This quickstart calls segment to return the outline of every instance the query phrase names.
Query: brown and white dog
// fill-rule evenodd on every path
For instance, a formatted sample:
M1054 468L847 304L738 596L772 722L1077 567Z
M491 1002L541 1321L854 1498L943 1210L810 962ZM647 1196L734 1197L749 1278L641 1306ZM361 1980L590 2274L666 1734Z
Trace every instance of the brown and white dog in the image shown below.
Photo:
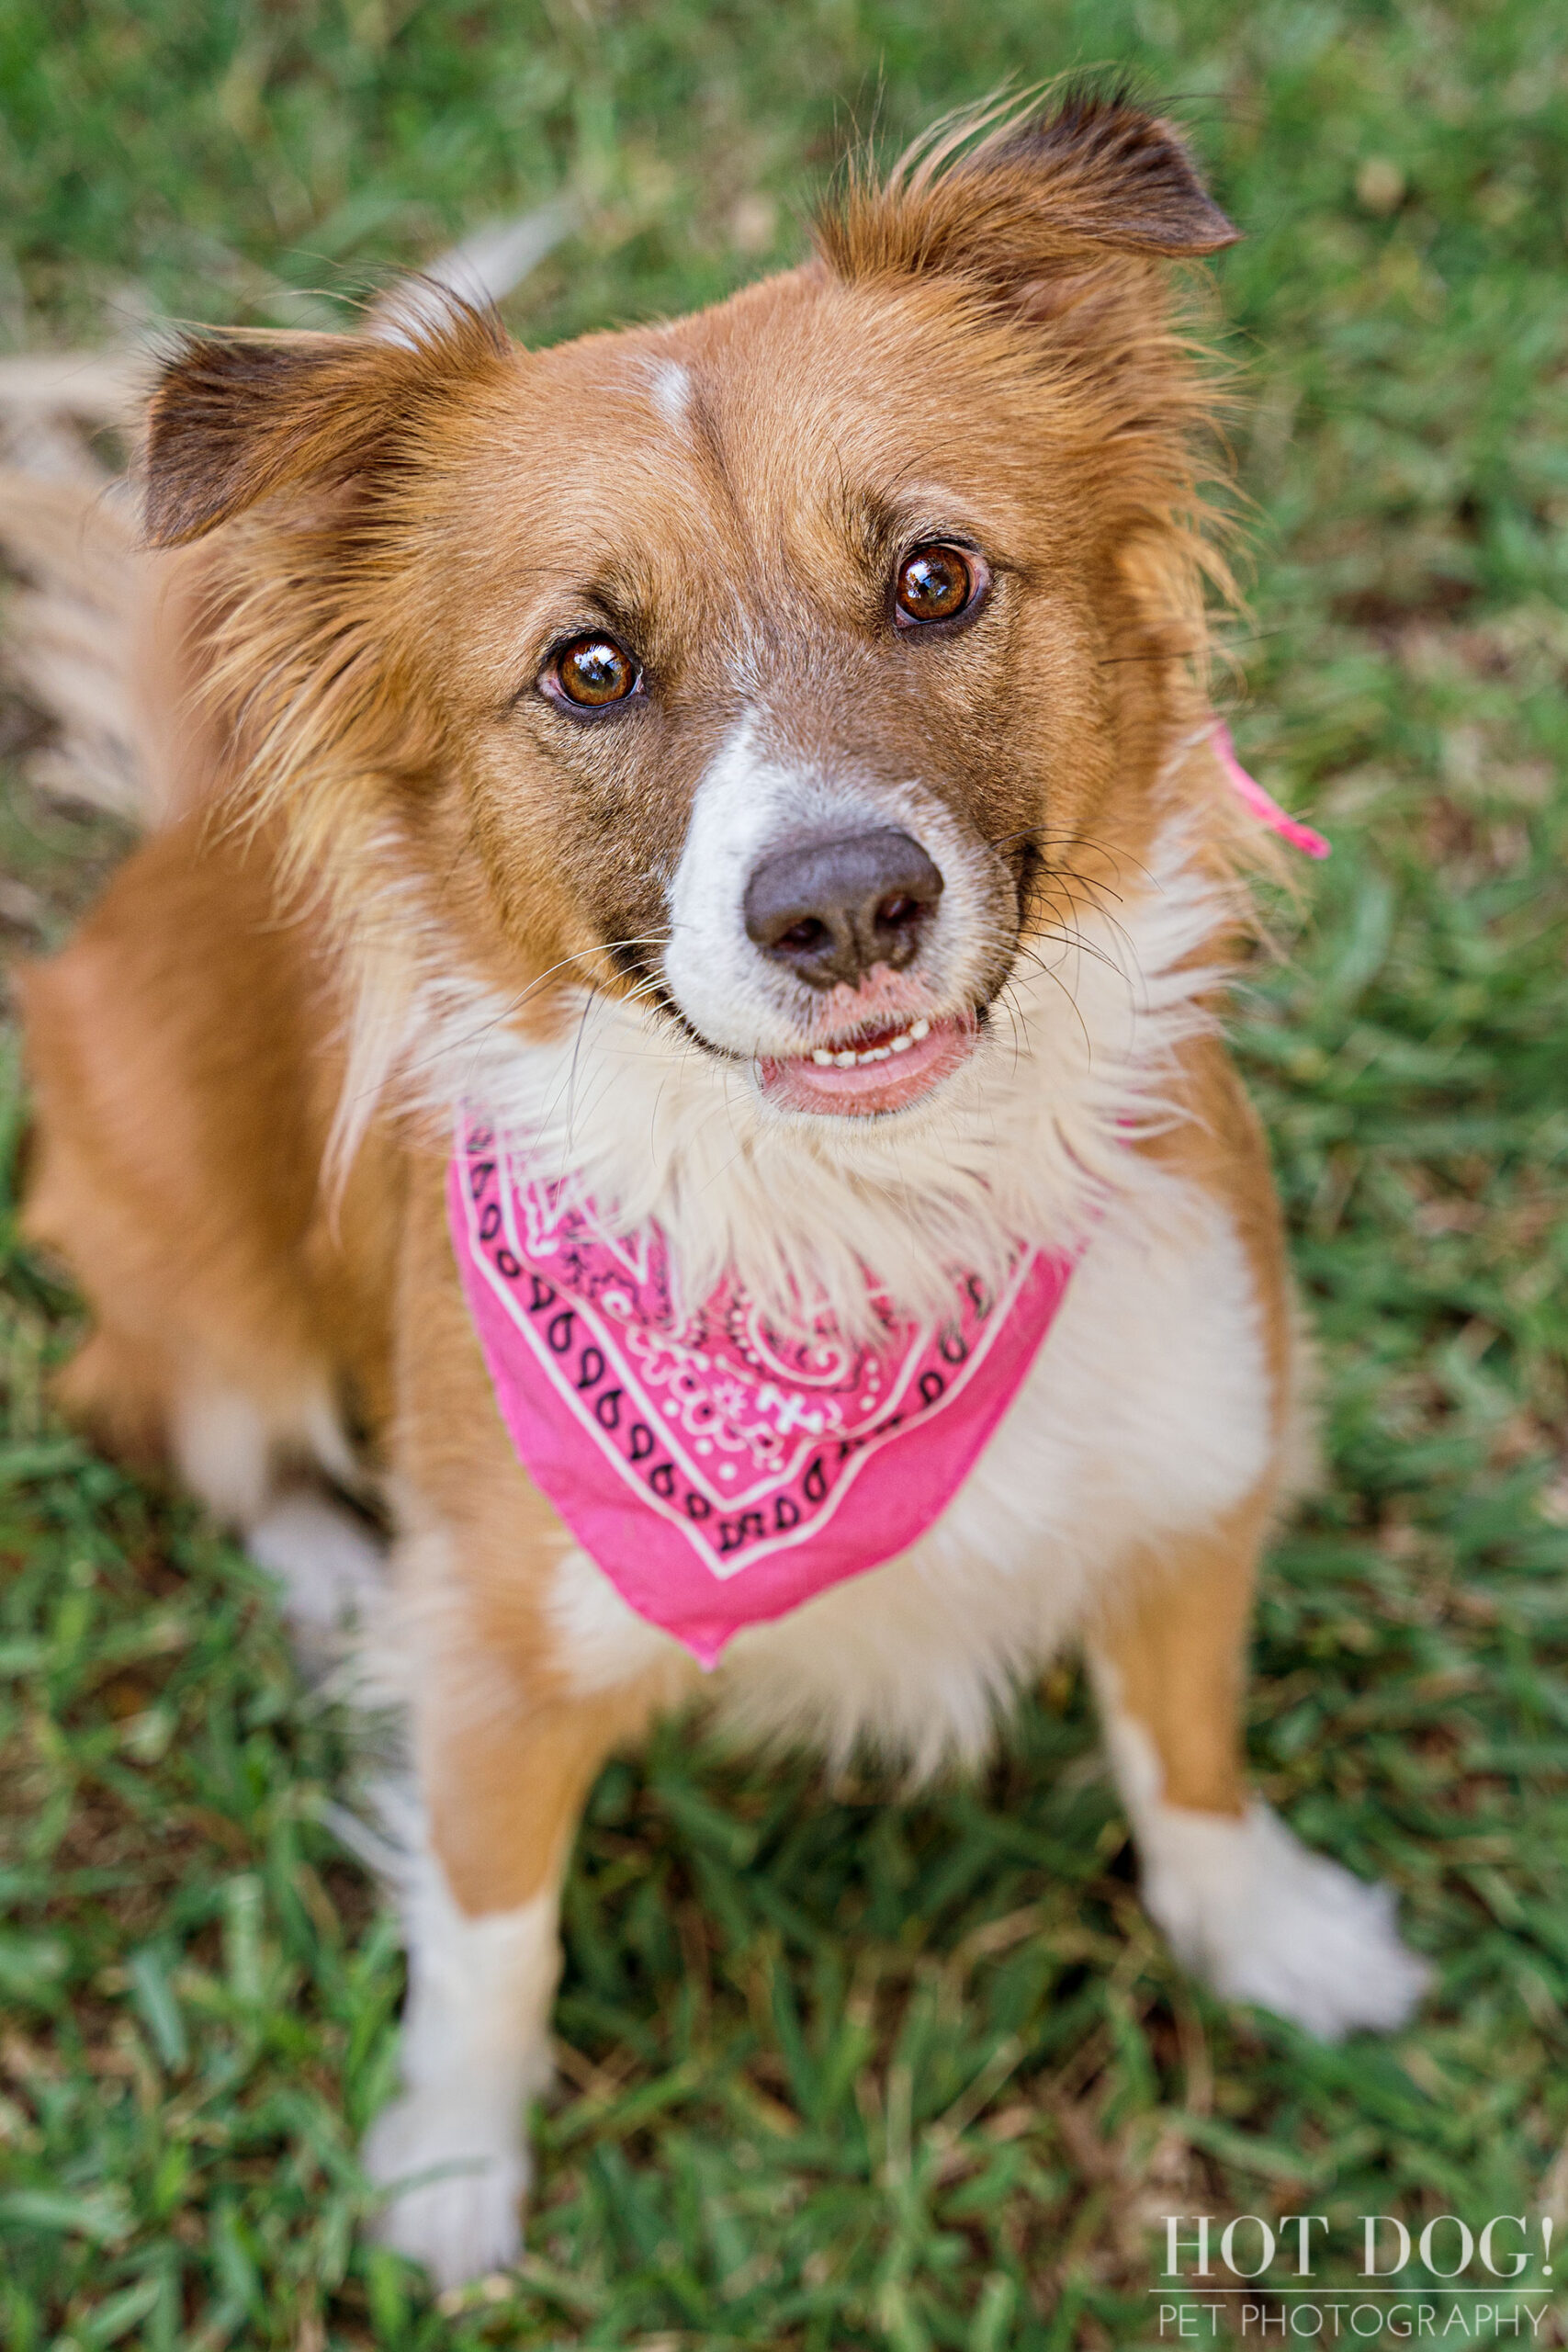
M1239 1736L1255 1566L1303 1446L1287 1273L1265 1148L1216 1031L1252 823L1225 778L1202 688L1206 548L1195 450L1212 395L1170 317L1167 266L1233 240L1171 130L1118 102L1076 98L857 183L820 226L816 258L694 318L528 352L457 302L347 337L198 334L168 361L147 423L144 507L150 556L146 650L199 801L134 854L69 949L26 981L37 1127L29 1229L68 1255L96 1317L66 1397L126 1454L165 1457L319 1620L363 1601L380 1574L374 1548L330 1490L374 1486L394 1527L391 1576L420 1803L405 1890L411 1973L401 2096L367 2141L389 2240L451 2282L513 2256L528 2172L523 2105L547 2076L559 1888L582 1798L607 1752L702 1688L748 1733L876 1747L919 1772L980 1754L1009 1696L1066 1643L1086 1644L1154 1917L1210 1984L1329 2035L1404 2019L1425 1978L1394 1933L1391 1898L1305 1850L1247 1790ZM501 1418L455 1265L442 1189L459 1106L593 1201L616 1231L660 1227L686 1296L740 1282L780 1332L864 1316L868 1271L901 1314L940 1318L960 1271L998 1280L1020 1243L1082 1251L1055 1321L980 1457L919 1541L734 1639L713 1679L625 1600L525 1472Z

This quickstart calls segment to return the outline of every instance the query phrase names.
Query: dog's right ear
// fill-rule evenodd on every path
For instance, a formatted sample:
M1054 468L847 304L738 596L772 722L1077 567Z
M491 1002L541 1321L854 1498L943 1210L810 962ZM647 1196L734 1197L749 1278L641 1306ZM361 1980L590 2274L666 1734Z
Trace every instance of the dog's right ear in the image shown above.
M818 221L818 245L833 271L846 280L946 277L962 283L978 299L1022 319L1048 319L1099 283L1114 283L1128 266L1213 254L1235 242L1239 233L1206 193L1177 130L1114 95L1066 92L1051 112L1004 119L974 144L994 107L963 116L909 151L886 179L860 175Z
M236 331L186 335L165 364L150 403L144 459L143 521L145 542L155 548L186 545L261 501L299 484L329 489L397 458L462 388L502 363L513 350L498 322L485 312L453 301L419 332L392 337Z

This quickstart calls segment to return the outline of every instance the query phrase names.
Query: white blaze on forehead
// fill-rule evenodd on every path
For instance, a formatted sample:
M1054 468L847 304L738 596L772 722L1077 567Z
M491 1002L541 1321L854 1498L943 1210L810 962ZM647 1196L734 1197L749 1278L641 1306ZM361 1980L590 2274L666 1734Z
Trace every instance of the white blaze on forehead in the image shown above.
M652 370L652 402L666 423L675 429L683 431L688 422L693 383L687 368L678 361L657 362Z

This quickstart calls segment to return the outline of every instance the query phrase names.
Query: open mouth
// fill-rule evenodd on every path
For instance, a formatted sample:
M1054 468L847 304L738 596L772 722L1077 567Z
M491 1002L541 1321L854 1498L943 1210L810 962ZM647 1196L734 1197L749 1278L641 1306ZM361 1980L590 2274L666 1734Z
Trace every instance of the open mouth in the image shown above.
M841 1044L820 1046L796 1057L764 1059L757 1066L763 1096L782 1109L840 1116L871 1115L905 1109L922 1098L964 1064L973 1050L979 1031L973 1018L954 1017L938 1020L921 1018L864 1032Z

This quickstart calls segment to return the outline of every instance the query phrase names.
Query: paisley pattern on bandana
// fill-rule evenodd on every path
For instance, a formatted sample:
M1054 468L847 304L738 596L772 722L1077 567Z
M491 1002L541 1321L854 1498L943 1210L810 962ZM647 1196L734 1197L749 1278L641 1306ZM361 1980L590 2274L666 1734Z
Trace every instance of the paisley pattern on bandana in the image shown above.
M484 1125L464 1131L448 1170L448 1214L455 1255L501 1413L524 1467L627 1602L710 1667L740 1627L781 1616L827 1587L877 1565L912 1544L947 1507L1021 1384L1064 1296L1074 1258L1021 1247L995 1298L974 1275L954 1280L950 1313L938 1327L900 1317L873 1286L874 1340L852 1342L825 1318L805 1338L783 1338L733 1280L696 1305L680 1298L662 1233L651 1223L628 1237L608 1234L581 1195L520 1170Z

